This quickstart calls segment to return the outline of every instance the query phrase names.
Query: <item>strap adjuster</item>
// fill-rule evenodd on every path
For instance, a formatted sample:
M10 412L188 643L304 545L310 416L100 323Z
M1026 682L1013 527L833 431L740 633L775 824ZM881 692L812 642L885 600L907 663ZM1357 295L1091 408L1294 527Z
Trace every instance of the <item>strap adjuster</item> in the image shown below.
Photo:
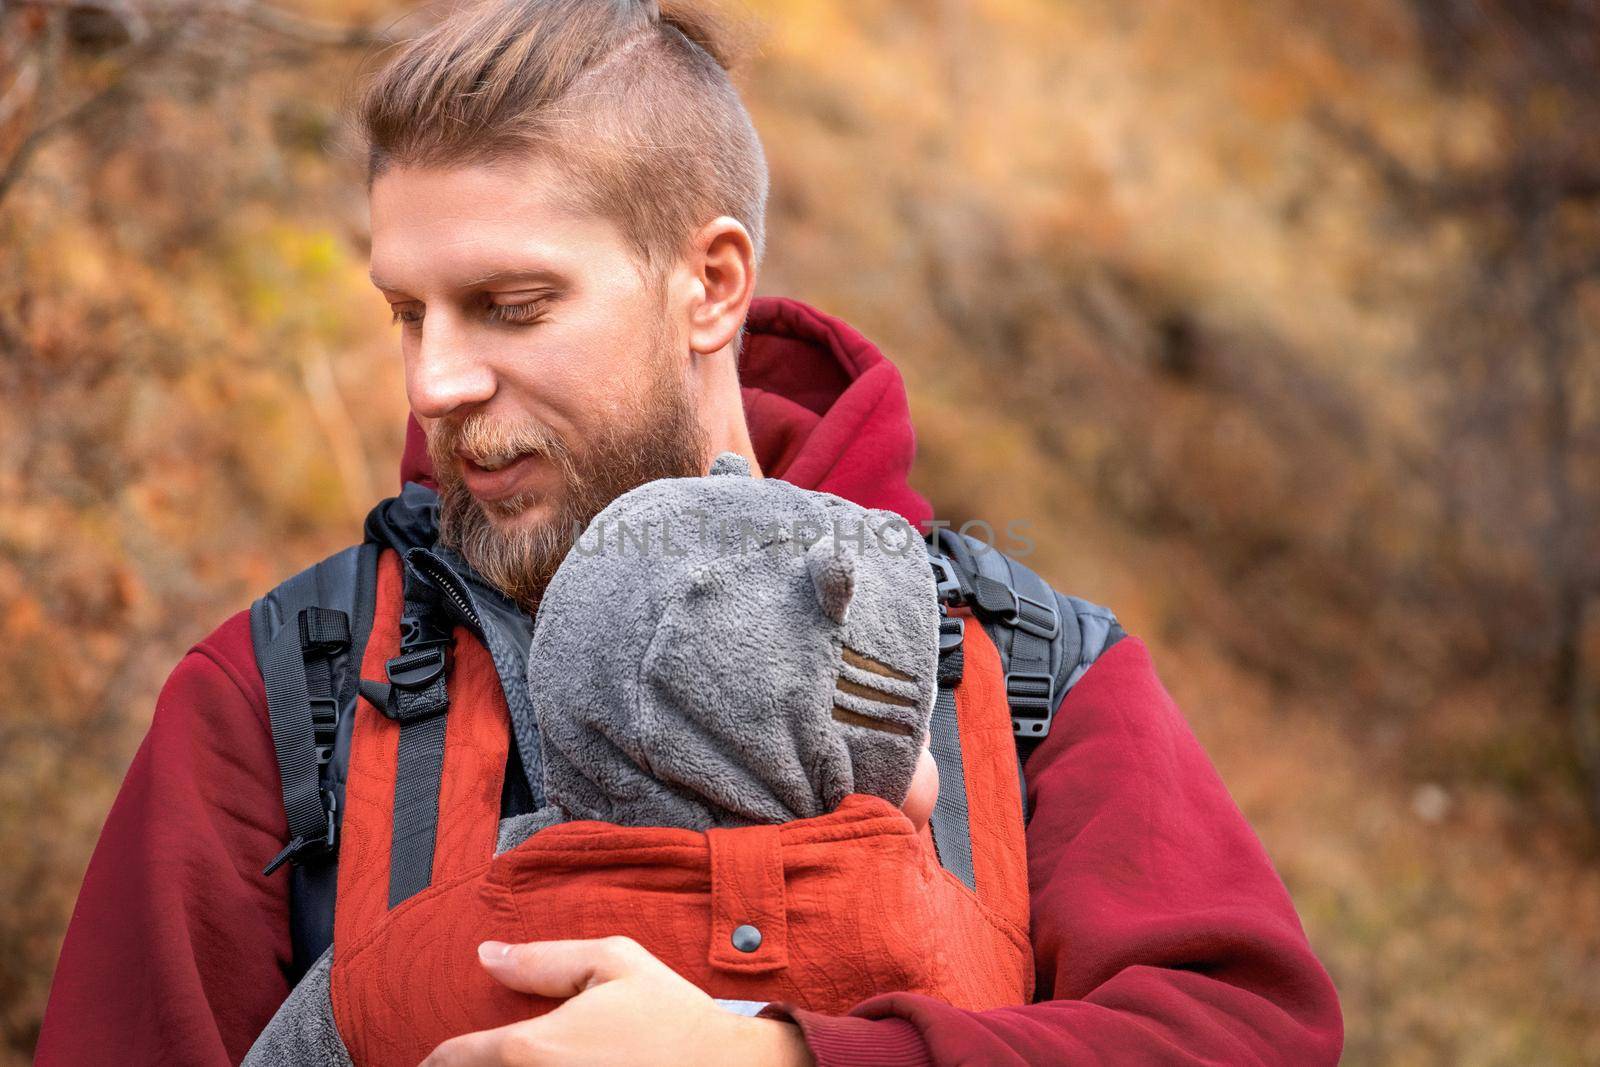
M1051 675L1040 672L1015 671L1007 673L1005 680L1007 701L1010 707L1014 734L1031 738L1043 737L1049 733L1053 713L1054 680Z
M311 714L313 738L319 768L324 767L330 762L337 730L339 706L337 700L331 697L309 697L308 702Z
M964 618L941 615L939 630L939 645L936 676L936 683L942 689L952 689L960 684L964 676L964 656L962 649L964 638Z
M348 615L342 611L312 606L302 610L298 617L298 629L302 650L309 655L329 655L346 650L352 642Z
M1052 605L1025 595L1003 582L980 575L974 582L976 607L1003 625L1020 630L1046 641L1052 641L1060 629L1056 612Z
M432 645L396 656L386 663L386 672L390 682L387 699L380 708L386 717L405 725L430 719L449 710L446 683L449 664L448 649L442 645Z
M932 555L929 560L936 577L936 596L940 603L958 605L964 602L964 594L956 571L950 560L938 555Z
M262 872L263 876L269 876L286 862L302 862L308 857L331 853L336 849L338 828L337 807L337 797L331 790L324 788L319 790L325 821L325 830L321 837L295 836L286 845L266 866Z
M960 617L946 615L941 617L939 627L939 655L944 656L960 648L964 639L964 620Z
M1056 612L1053 606L1034 599L1012 589L1013 595L1016 603L1010 618L1001 620L1002 622L1047 641L1053 640L1060 629Z
M386 673L391 684L412 691L424 689L445 674L447 667L446 649L441 646L435 645L410 652L404 652L386 662Z

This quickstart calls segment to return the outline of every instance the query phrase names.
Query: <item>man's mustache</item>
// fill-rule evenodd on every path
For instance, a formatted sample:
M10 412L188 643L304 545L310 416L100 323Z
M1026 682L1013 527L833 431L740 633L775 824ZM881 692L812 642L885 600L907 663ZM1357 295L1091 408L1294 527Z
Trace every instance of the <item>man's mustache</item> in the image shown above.
M525 418L509 418L479 413L460 417L447 416L433 425L428 433L428 448L437 476L454 476L457 457L491 469L524 455L536 455L566 465L572 455L564 440L555 432L537 420Z

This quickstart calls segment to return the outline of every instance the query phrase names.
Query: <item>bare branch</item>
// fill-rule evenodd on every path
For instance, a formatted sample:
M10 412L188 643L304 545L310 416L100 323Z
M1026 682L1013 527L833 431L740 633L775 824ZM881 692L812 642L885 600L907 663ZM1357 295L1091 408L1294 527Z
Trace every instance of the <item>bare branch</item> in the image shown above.
M36 99L40 83L40 66L36 63L25 66L19 71L9 87L0 96L0 128L4 127L14 114L20 111L29 98Z
M391 40L389 34L363 26L345 27L323 24L253 0L229 0L215 5L199 2L163 10L165 24L160 30L150 30L147 14L125 0L28 0L26 5L51 11L51 33L34 97L43 109L49 109L64 50L63 19L73 11L93 11L121 19L131 42L118 51L125 57L120 69L101 87L82 100L41 121L0 165L0 204L5 199L37 153L49 140L82 124L112 104L129 100L134 93L129 79L143 66L165 53L194 28L197 16L216 15L241 23L263 33L314 48L362 47Z
M4 201L11 189L25 171L32 158L49 139L89 119L111 104L127 100L132 94L127 85L119 78L61 114L30 131L0 170L0 204Z
M87 121L112 104L124 101L133 95L128 79L138 68L166 51L180 34L176 27L170 27L124 49L126 58L120 70L103 86L85 98L41 122L27 134L0 169L0 204L24 173L34 156L50 139ZM55 83L59 77L60 49L47 44L38 98L46 108ZM59 18L51 33L59 34Z
M159 13L175 18L221 15L267 33L313 47L359 47L390 42L392 35L363 25L349 26L325 23L255 0L219 0L209 3L204 0L191 0L185 3L166 6ZM71 12L88 11L113 16L122 21L131 38L136 41L149 34L149 16L157 12L144 10L128 0L25 0L22 6Z

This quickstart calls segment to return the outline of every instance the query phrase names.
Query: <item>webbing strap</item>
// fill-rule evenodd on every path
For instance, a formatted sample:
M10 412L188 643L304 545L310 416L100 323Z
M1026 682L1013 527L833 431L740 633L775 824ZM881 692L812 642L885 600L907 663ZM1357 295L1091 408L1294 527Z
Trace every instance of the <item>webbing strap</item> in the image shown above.
M298 626L284 625L272 639L260 667L268 697L269 722L277 757L290 839L284 850L263 871L268 874L313 842L326 840L330 834L329 813L325 810L320 786L318 755L314 735L312 711L307 692L306 665Z
M325 765L330 759L337 732L341 695L336 689L336 679L332 654L350 647L352 637L348 617L345 612L312 605L302 610L298 619L302 651L304 655L306 691L318 764Z
M1003 609L1003 624L1013 631L1005 671L1006 696L1012 713L1014 734L1024 737L1038 737L1047 733L1059 698L1051 655L1052 645L1060 631L1061 622L1054 591L1034 572L1003 557L1010 574L1010 587L1005 590L1012 603ZM981 604L988 586L1000 584L981 576L976 583Z
M402 639L400 653L386 663L389 687L383 714L399 723L390 862L389 907L396 906L431 884L437 835L449 697L447 687L450 664L450 628L436 594L409 565L403 579Z
M929 748L939 772L939 791L929 822L940 864L976 892L968 800L954 690L963 676L962 619L945 617L941 622L938 681L930 725Z
M445 748L446 715L437 714L427 718L403 723L399 736L397 772L395 783L393 829L388 905L392 908L431 884L438 822L438 807Z

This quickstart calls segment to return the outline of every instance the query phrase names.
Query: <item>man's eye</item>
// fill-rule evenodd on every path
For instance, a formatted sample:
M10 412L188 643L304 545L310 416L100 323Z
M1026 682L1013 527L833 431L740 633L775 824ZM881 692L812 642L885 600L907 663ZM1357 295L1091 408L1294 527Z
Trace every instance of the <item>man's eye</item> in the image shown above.
M525 325L535 323L544 317L545 311L543 303L539 301L517 304L503 304L491 303L487 311L488 317L495 322L516 325Z
M410 328L420 324L424 316L424 307L418 303L398 303L391 305L393 323L403 323Z

